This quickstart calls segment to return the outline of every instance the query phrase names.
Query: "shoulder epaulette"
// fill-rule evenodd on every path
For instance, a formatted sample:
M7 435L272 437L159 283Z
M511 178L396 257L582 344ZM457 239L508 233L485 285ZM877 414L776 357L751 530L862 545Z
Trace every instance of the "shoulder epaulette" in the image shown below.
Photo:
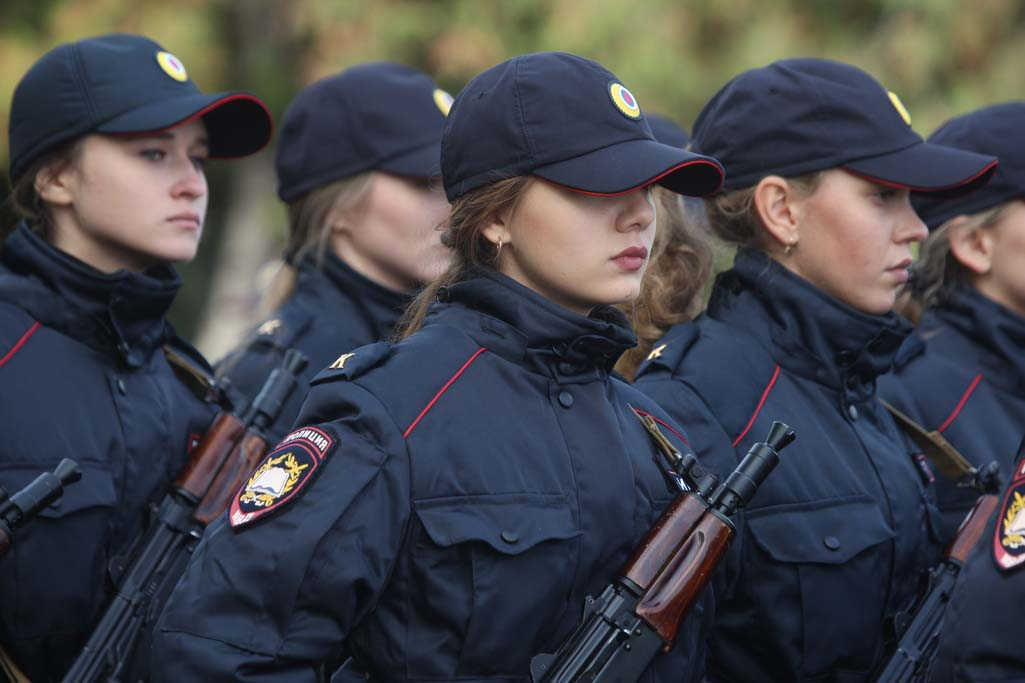
M293 347L299 335L306 331L312 322L314 317L312 313L303 307L290 302L255 328L251 334L247 345L256 346L264 345L283 350Z
M339 355L337 359L313 378L310 382L311 386L338 380L352 380L378 365L390 355L392 347L390 342L376 342Z
M672 372L678 367L683 357L700 336L700 331L696 324L687 324L677 329L654 344L648 355L640 365L636 374L637 378L647 371L659 368Z

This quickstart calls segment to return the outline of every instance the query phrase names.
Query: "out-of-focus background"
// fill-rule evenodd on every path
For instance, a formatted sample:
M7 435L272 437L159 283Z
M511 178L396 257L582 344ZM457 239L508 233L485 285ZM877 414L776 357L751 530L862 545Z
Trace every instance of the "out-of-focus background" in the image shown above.
M779 58L814 55L848 61L872 72L908 106L914 127L925 136L949 117L982 105L1025 96L1025 4L1017 0L915 0L507 0L0 0L0 197L0 231L5 233L15 224L9 201L7 130L9 102L16 83L34 60L55 45L91 35L119 31L147 34L179 57L202 90L246 89L264 97L277 121L298 89L320 78L362 61L388 59L424 69L454 95L477 72L519 53L547 50L571 51L603 62L627 84L646 111L666 114L688 127L705 101L735 73ZM275 194L272 146L249 160L210 164L211 200L200 257L181 269L186 283L171 315L176 327L214 361L232 346L256 317L260 291L284 240L285 213Z

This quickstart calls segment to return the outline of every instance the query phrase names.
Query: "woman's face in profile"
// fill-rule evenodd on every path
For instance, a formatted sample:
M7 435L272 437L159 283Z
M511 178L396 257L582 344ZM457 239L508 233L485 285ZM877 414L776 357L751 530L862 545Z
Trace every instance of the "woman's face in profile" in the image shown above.
M909 191L882 185L854 175L842 169L824 171L816 189L807 196L794 199L791 211L797 226L798 242L790 254L781 259L785 266L832 296L862 312L877 315L885 314L893 308L898 290L908 279L912 258L911 245L924 239L928 231L911 206Z

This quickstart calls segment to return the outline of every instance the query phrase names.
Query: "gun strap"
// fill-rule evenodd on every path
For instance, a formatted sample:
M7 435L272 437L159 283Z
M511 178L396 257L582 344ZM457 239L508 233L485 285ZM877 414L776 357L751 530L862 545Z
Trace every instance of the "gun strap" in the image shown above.
M11 683L31 683L25 675L14 662L3 647L0 644L0 672L4 677L4 681Z
M205 368L183 354L174 349L170 344L164 344L163 351L166 359L180 380L199 398L204 398L212 387L214 381Z
M937 431L928 431L894 406L880 398L881 403L894 418L897 424L931 462L935 464L942 475L947 479L953 482L958 482L974 475L976 470L966 458L948 441Z

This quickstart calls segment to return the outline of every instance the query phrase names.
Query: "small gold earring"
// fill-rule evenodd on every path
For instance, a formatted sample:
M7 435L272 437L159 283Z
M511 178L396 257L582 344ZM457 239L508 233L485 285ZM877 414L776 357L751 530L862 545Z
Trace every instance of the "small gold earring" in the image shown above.
M789 256L792 250L797 244L798 239L794 239L794 240L786 245L784 252L784 256L787 257Z
M503 245L503 239L500 235L496 248L496 251L493 260L496 263L498 259Z

